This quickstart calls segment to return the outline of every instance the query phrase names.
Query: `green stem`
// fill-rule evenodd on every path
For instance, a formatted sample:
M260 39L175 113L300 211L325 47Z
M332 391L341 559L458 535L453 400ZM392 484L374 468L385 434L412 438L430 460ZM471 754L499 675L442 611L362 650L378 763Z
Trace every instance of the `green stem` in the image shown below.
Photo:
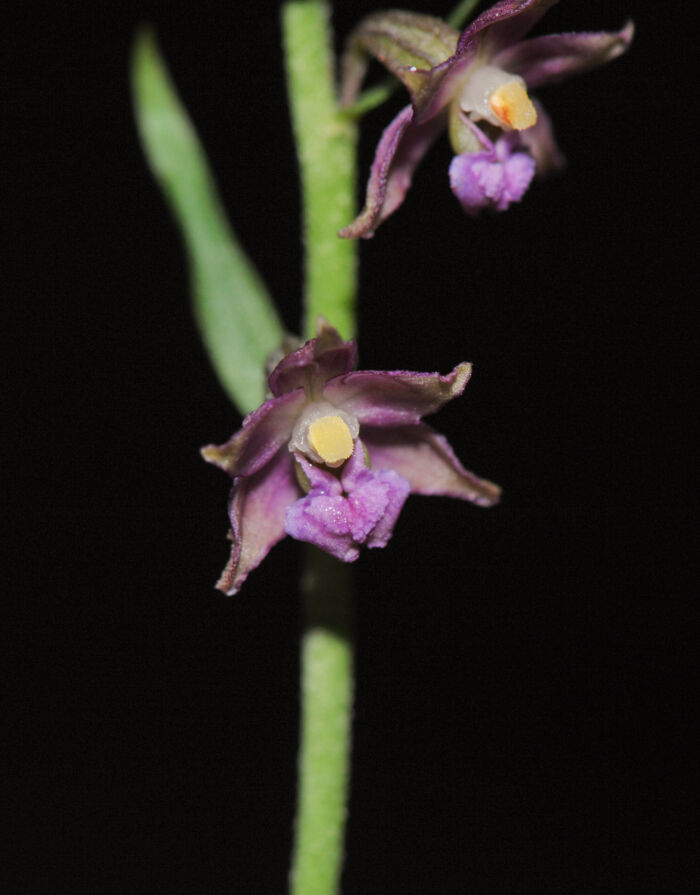
M307 549L303 580L304 626L301 655L301 730L297 813L290 883L291 895L333 895L337 892L343 863L343 844L348 789L353 677L353 648L351 632L352 594L349 567L315 548ZM357 126L338 110L328 4L323 0L291 0L282 7L282 25L290 107L300 166L305 254L304 333L307 338L315 336L317 316L323 316L347 339L355 334L356 240L341 240L336 232L355 217L355 173Z
M322 0L292 0L283 6L282 23L289 97L294 131L299 159L304 213L303 229L306 254L304 334L308 338L315 334L317 316L322 315L347 339L355 334L355 307L357 241L338 238L337 231L352 221L355 215L355 168L357 124L338 110L328 4Z
M302 645L301 703L302 709L298 799L295 844L290 884L291 895L332 895L337 892L342 868L344 831L348 788L353 680L352 598L349 566L314 548L309 548L306 557L306 569L302 582L305 623Z

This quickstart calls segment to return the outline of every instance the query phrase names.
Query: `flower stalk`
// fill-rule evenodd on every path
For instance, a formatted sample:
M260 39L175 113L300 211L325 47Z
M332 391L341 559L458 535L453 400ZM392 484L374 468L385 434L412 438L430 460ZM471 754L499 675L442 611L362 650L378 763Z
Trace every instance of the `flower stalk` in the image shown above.
M303 230L305 249L305 272L303 333L309 339L315 334L317 317L322 314L346 339L355 335L356 248L337 238L337 231L354 216L355 164L356 156L357 124L339 110L335 80L335 61L331 46L330 11L326 0L290 0L282 8L282 26L289 100L300 169L303 210Z
M301 736L298 763L297 815L290 881L291 895L332 895L337 892L342 868L350 754L353 670L352 599L349 567L311 546L306 551L302 589L304 604L304 628L301 651ZM357 248L352 241L338 239L337 231L354 216L357 124L339 113L330 27L330 9L325 0L291 0L282 7L282 27L289 101L300 169L305 254L303 334L308 338L315 333L318 316L323 316L347 339L356 333L355 313Z
M310 545L305 552L305 570L302 580L304 611L304 628L301 651L301 694L302 710L301 739L298 766L298 804L295 849L290 881L291 895L330 895L338 891L343 859L343 843L349 774L353 685L353 660L351 567Z

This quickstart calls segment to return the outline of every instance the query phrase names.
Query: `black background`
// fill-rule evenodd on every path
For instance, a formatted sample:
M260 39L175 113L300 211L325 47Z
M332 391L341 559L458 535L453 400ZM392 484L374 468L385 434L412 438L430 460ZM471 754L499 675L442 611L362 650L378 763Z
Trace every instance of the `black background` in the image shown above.
M692 188L697 152L688 132L692 49L683 47L684 23L662 15L660 4L562 2L538 25L538 32L615 28L631 15L639 28L631 52L610 66L542 93L570 166L563 176L537 185L505 215L471 221L447 188L448 147L444 141L424 160L404 207L361 247L361 366L446 371L463 358L476 365L468 391L435 419L468 467L504 486L503 505L489 512L448 500L410 499L388 550L366 553L357 565L357 686L352 790L343 891L347 894L696 892L697 782L693 726L697 698L695 590L688 584L692 490L691 306L696 289ZM11 771L23 788L9 815L23 834L13 838L12 892L284 892L292 827L298 704L298 544L282 542L233 599L211 589L227 556L226 478L198 458L200 444L224 441L240 423L210 369L189 315L186 265L177 231L141 157L130 110L127 62L136 25L154 23L177 86L199 130L235 227L276 297L288 328L297 328L301 279L297 176L285 102L277 8L273 4L140 4L53 7L49 19L27 4L2 37L13 80L8 91L9 265L6 269L6 457L9 497L3 522L13 555L9 568L10 691L17 695L18 764ZM360 181L364 182L378 135L404 97L363 121ZM337 3L339 36L377 3ZM439 15L442 5L406 4Z

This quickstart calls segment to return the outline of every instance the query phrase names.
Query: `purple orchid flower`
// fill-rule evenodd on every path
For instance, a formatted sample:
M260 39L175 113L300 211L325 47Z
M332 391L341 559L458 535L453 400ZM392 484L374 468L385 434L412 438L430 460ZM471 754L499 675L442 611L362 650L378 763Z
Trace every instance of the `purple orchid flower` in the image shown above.
M378 145L368 183L365 207L356 220L338 234L343 237L371 237L378 226L402 204L417 165L442 131L447 130L456 155L450 167L450 186L466 212L473 215L484 209L503 210L523 196L533 177L563 166L563 157L554 139L551 121L540 104L528 97L527 89L555 83L608 62L626 51L634 35L631 21L617 32L573 33L521 39L557 0L502 0L474 20L461 34L436 18L399 11L377 13L365 18L351 37L344 61L342 103L351 104L357 95L368 64L368 55L376 57L406 85L412 100L386 128Z
M463 469L446 440L420 420L463 392L471 373L471 364L462 363L446 376L435 373L355 371L357 349L354 341L342 341L337 332L321 319L316 337L282 359L268 377L271 398L244 419L241 429L224 445L203 447L202 456L234 478L229 505L232 547L230 559L216 587L227 594L236 594L249 574L285 535L312 543L345 562L357 560L360 547L384 547L391 537L396 520L409 493L450 496L488 507L498 502L501 489Z

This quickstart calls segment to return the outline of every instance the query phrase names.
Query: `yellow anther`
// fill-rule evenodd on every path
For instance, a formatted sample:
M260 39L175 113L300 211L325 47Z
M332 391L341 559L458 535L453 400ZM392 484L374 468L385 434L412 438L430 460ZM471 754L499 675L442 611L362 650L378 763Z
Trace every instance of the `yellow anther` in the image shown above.
M309 425L308 434L308 442L311 447L323 460L329 466L338 466L350 457L353 452L354 446L352 435L346 422L339 416L329 415L315 420Z
M509 128L523 130L533 126L537 120L537 112L524 87L517 81L509 81L493 91L489 98L489 105L492 112L501 123Z

